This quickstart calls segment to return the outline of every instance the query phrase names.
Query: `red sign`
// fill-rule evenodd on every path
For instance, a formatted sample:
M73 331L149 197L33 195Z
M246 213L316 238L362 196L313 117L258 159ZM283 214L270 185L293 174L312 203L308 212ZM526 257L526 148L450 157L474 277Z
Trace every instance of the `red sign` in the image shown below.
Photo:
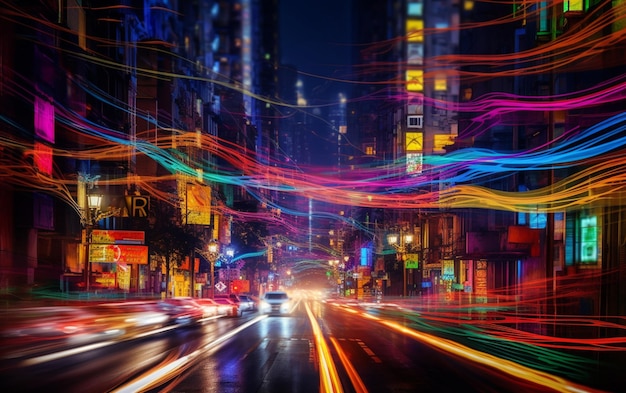
M90 244L89 249L89 261L97 263L116 263L139 264L148 264L148 246L123 245L103 244Z
M100 244L144 244L145 240L145 231L115 230L96 230L91 231L91 243Z

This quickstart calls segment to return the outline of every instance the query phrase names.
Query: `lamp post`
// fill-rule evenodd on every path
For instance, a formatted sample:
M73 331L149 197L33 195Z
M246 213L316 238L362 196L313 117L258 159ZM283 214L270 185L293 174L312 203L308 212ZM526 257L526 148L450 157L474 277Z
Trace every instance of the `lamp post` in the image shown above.
M413 234L409 233L405 233L402 229L399 234L395 233L391 233L387 235L387 240L390 245L396 249L397 254L402 262L403 278L403 297L406 297L407 293L406 266L406 253L411 245L413 241Z
M346 267L348 264L350 257L346 254L343 258L344 262L340 265L341 270L340 271L340 278L341 282L340 286L341 296L345 296L345 279L346 279L345 275L346 271Z
M91 235L94 227L97 221L107 216L106 214L101 214L101 207L102 195L94 191L94 187L100 176L93 176L79 173L77 187L77 198L78 204L81 209L81 223L84 228L83 233L81 237L81 241L83 245L84 255L83 267L85 284L85 290L90 291L91 271L90 251Z
M211 294L211 298L214 298L215 292L214 288L215 284L214 271L215 263L219 256L219 245L216 240L211 240L208 245L207 249L208 253L207 258L210 263L210 280Z

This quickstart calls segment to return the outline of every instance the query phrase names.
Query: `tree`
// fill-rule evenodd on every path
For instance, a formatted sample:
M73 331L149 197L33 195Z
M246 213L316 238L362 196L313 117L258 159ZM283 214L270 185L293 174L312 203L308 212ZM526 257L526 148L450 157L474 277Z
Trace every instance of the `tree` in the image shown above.
M166 288L169 288L171 267L175 264L177 267L181 265L186 256L191 256L196 248L202 248L202 240L195 231L193 226L180 225L173 219L175 214L174 209L169 209L162 207L163 203L155 203L153 213L157 213L152 216L152 224L147 232L147 240L150 255L157 256L159 261L165 265L166 271Z
M234 221L231 230L231 240L233 245L237 250L239 254L245 254L258 252L267 248L263 241L264 238L268 236L268 231L264 223L251 221ZM253 258L247 258L245 268L253 271L259 268L267 268L266 263L266 257L257 257Z

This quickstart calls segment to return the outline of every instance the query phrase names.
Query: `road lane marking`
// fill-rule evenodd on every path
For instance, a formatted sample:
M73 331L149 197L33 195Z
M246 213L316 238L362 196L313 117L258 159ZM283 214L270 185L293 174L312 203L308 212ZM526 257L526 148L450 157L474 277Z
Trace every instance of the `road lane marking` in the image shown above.
M363 350L374 362L378 363L382 363L381 359L365 344L362 340L358 339L355 341L357 341L359 345Z
M354 388L356 393L367 393L368 391L358 373L350 361L341 347L339 343L335 338L331 336L330 339L343 365Z

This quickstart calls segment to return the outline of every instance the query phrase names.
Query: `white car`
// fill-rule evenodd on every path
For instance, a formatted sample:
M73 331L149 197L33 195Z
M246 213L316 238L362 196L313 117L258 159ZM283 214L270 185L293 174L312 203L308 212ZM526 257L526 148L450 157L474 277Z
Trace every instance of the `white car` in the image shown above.
M271 291L265 293L262 297L259 306L259 312L263 314L283 315L291 313L292 304L291 299L286 292L282 291Z
M256 302L249 296L247 295L238 295L239 297L239 303L242 310L247 311L255 311L257 308Z

